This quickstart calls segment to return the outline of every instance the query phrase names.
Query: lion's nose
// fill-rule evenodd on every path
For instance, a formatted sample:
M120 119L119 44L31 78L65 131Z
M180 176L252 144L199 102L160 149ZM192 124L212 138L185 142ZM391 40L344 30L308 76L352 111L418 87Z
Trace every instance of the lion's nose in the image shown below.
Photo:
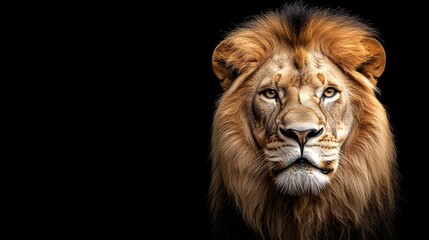
M312 129L301 131L293 129L286 129L286 130L281 128L280 130L283 135L289 138L291 138L297 141L300 146L301 150L305 144L308 140L308 139L319 136L323 132L323 128L318 129L320 130Z

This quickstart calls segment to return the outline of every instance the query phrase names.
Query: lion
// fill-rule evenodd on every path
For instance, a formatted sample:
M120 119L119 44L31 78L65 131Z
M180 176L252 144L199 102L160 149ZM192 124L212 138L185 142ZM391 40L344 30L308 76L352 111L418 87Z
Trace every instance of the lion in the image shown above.
M214 50L212 57L213 72L220 81L222 91L217 100L213 116L211 136L211 179L208 193L211 217L213 239L395 239L395 219L397 210L400 175L396 157L395 139L386 109L378 98L382 91L376 86L386 66L386 54L377 31L359 18L348 13L343 10L310 6L298 3L284 5L277 9L267 11L248 19L227 34Z

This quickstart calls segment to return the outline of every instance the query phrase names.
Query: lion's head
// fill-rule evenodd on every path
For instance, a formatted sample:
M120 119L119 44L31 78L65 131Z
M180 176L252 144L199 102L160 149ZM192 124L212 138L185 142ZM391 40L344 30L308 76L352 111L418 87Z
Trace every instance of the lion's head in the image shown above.
M213 55L213 71L220 80L224 91L218 102L213 124L212 145L212 176L210 196L215 236L227 239L239 237L248 227L254 235L266 239L313 239L357 236L363 238L376 235L381 232L386 235L395 211L395 202L398 185L398 175L395 157L395 146L386 111L376 96L378 79L384 71L386 60L384 48L377 39L375 31L358 19L336 10L310 8L294 3L276 11L269 12L252 19L230 33L216 48Z

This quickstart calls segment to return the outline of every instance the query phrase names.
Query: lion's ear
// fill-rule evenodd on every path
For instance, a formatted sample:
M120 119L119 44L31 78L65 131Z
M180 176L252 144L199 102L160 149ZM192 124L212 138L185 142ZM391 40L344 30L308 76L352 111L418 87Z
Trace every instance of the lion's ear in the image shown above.
M239 74L237 69L235 69L229 58L233 51L227 42L228 41L222 41L215 49L212 58L212 67L215 74L219 79L221 81L221 85L224 90L227 90L231 85L233 81Z
M384 71L386 62L386 56L385 51L383 47L380 42L373 38L368 38L361 41L366 51L365 50L365 54L364 61L358 66L357 70L363 74L375 85L377 84L379 78Z
M266 43L259 39L254 37L251 32L247 34L250 36L231 36L222 41L215 49L212 58L212 67L215 74L221 81L221 85L225 91L227 90L238 76L245 73L249 73L257 68L259 65L267 55L267 51L270 47Z

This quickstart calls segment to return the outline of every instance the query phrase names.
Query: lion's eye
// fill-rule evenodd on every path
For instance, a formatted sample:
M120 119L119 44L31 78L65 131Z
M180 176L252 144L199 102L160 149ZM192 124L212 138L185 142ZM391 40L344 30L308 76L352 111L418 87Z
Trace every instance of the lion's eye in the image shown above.
M336 95L338 92L335 88L331 87L329 87L325 89L323 93L323 97L328 98L330 98Z
M273 99L273 98L277 98L278 94L275 90L271 89L268 89L264 91L263 94L265 97Z

